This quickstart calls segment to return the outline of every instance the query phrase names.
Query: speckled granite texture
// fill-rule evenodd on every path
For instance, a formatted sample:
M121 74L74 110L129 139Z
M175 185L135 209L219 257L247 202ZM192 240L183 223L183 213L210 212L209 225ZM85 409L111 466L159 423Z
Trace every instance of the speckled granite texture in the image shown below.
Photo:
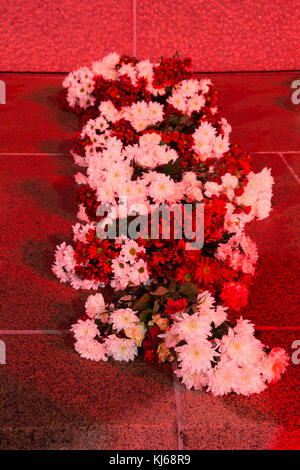
M244 0L240 1L232 0L156 0L138 0L137 47L138 56L147 57L159 57L163 55L170 55L178 50L181 54L191 56L194 60L197 70L212 71L275 70L296 69L300 67L299 27L300 23L300 0Z
M0 70L21 71L68 71L98 58L113 50L123 53L137 53L138 57L157 59L162 55L173 55L176 51L193 57L195 66L198 70L211 71L272 70L289 70L300 69L299 29L300 25L300 0L209 0L121 0L78 0L74 3L70 0L46 0L40 3L33 0L2 0L0 7L1 26L0 41Z
M61 85L62 75L0 74L7 86L7 104L0 106L1 125L0 130L0 199L1 209L0 232L0 330L7 329L67 329L81 313L87 292L79 292L59 282L50 269L56 243L70 239L72 223L76 220L76 186L73 179L76 169L68 152L79 124L75 116L58 108L56 97ZM71 335L49 336L4 335L0 333L0 340L6 341L6 365L0 364L0 449L177 449L176 407L170 368L166 366L154 368L140 362L132 364L109 363L97 364L80 358L73 348ZM251 289L249 306L241 312L259 327L267 326L275 329L259 332L261 339L271 346L283 346L292 355L292 342L300 338L300 326L296 297L299 275L299 188L293 172L299 173L300 143L299 111L290 103L290 83L296 76L292 73L210 74L211 79L217 85L222 112L233 126L233 132L250 151L257 152L256 169L269 165L275 178L273 211L269 218L248 228L257 243L260 255L258 271ZM258 396L244 397L231 395L217 398L182 389L185 449L300 449L299 430L299 365L291 364L282 380Z
M290 364L283 379L277 383L270 385L268 389L260 394L247 397L232 394L219 398L208 394L185 390L182 386L182 398L185 429L185 436L184 443L186 449L195 450L256 450L279 449L300 449L300 422L299 411L300 403L299 390L300 382L299 365ZM260 339L271 347L284 347L290 355L295 351L290 347L294 340L300 337L300 332L295 330L287 331L274 331L257 332Z
M40 2L33 0L2 0L0 4L1 31L0 36L0 47L1 53L0 70L27 71L68 71L98 59L114 50L124 53L132 53L132 33L133 27L132 0L75 0L44 0Z
M126 364L118 362L96 363L82 359L72 348L68 337L26 336L15 336L5 337L0 335L0 339L5 340L7 352L7 365L1 365L1 381L0 392L1 408L0 431L0 448L23 449L176 449L176 413L172 383L171 370L167 365L153 368L141 362Z

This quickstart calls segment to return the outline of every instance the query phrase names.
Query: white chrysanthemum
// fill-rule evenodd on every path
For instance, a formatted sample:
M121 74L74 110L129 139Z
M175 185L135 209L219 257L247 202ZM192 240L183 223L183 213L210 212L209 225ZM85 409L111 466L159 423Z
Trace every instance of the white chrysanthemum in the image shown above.
M244 189L244 193L240 196L236 198L236 202L240 205L251 206L251 212L252 218L256 217L261 220L265 218L269 215L271 208L272 188L274 181L269 168L265 168L259 173L250 172L247 176L248 182ZM251 217L248 219L251 220Z
M233 330L229 328L228 335L224 335L220 341L220 349L221 353L226 353L230 358L234 360L240 365L252 364L256 364L261 361L264 355L263 348L263 344L257 339L253 336L248 334L235 334Z
M210 198L211 196L216 195L214 196L219 196L223 189L223 186L218 184L215 182L213 182L207 181L204 186L205 190L204 195L205 193L205 196Z
M193 388L196 390L200 390L207 385L208 382L208 378L207 374L200 373L198 374L193 374L186 370L178 369L175 372L177 376L181 379L182 383L185 384L186 388L189 389Z
M193 135L193 136L195 143L200 142L204 142L208 143L215 139L216 134L216 130L211 124L207 122L203 122L196 130Z
M114 311L110 314L109 321L113 326L114 329L118 332L126 328L133 326L134 324L139 322L139 318L136 314L136 312L129 308L124 308L126 309L118 309Z
M91 228L92 230L96 228L96 225L93 221L92 223L82 224L78 223L76 224L72 227L74 236L74 241L79 241L83 243L85 243L87 242L86 235Z
M187 100L183 93L175 91L173 91L172 95L168 98L167 102L175 108L184 113L187 111Z
M228 189L229 188L234 189L237 187L238 183L238 179L236 176L229 174L231 173L227 173L221 177L222 183L224 187L224 188Z
M215 303L215 299L211 294L209 291L205 291L201 293L200 293L197 298L197 305L199 310L211 309L214 305Z
M83 222L89 222L89 218L86 212L85 206L83 204L79 204L79 209L77 214L77 218Z
M70 281L70 275L67 273L66 272L62 265L59 262L55 261L55 262L52 266L52 270L53 272L62 283L66 283Z
M153 64L147 59L142 61L141 61L136 64L136 68L138 72L139 77L143 77L143 78L147 79L150 84L152 83L153 73Z
M75 178L74 178L77 184L81 185L82 184L87 184L88 178L87 180L87 176L80 172L78 172L75 174Z
M286 368L289 361L289 358L285 350L281 348L273 348L270 353L263 358L261 365L261 370L264 378L268 383L273 382L279 380L281 376L284 372Z
M205 340L189 343L175 348L178 355L178 360L181 362L180 367L184 370L186 370L193 374L196 373L207 372L212 366L212 362L218 354L210 342Z
M247 217L245 213L236 214L234 213L235 209L235 208L231 203L227 203L226 206L226 212L225 216L224 225L225 230L229 232L230 233L240 234L242 233L244 229L245 223L253 219L253 216L248 215Z
M149 273L146 260L140 259L139 261L134 263L131 269L131 282L135 285L139 285L142 283L146 283L149 279Z
M64 241L62 244L56 247L55 256L55 261L52 267L54 273L60 280L60 281L64 283L70 280L73 273L74 273L75 269L76 262L74 256L74 250L72 246L66 244Z
M216 158L221 158L224 154L224 153L228 151L230 147L229 146L229 141L228 137L224 137L221 135L220 135L216 137L213 144L213 148Z
M71 326L71 330L74 334L74 336L76 340L87 339L94 339L99 333L97 326L94 320L92 320L88 319L84 321L80 319L77 323L76 323Z
M67 93L66 98L69 105L71 107L78 105L84 109L89 106L93 105L95 102L95 98L92 94L94 87L94 82L93 80L94 76L92 71L86 67L82 67L77 70L72 72L64 79L63 83L63 87L67 89Z
M79 353L81 357L98 362L101 361L107 361L107 351L105 345L98 342L99 341L86 339L81 339L75 342L75 350Z
M159 145L161 141L161 136L155 132L150 132L142 135L139 139L139 143L140 145L144 145L148 144L153 146L154 145Z
M260 393L267 388L266 383L265 383L258 367L250 364L251 365L246 365L238 369L238 379L233 387L233 391L238 394L246 395L246 396L250 395L254 393Z
M231 392L236 385L239 379L239 368L235 361L230 360L228 361L224 361L220 360L222 361L215 367L210 370L208 374L208 391L210 391L216 396L223 395Z
M227 173L221 177L224 193L228 198L230 201L234 199L235 195L235 193L234 189L237 187L238 183L238 179L236 176L229 174L231 173Z
M195 112L199 112L205 105L205 98L201 95L195 95L187 100L187 114L190 115L195 111Z
M176 202L182 198L184 191L184 184L176 182L167 175L160 173L152 172L152 180L149 189L149 193L155 203L163 203L167 202L169 203Z
M151 102L149 103L148 104L148 114L150 122L150 124L157 124L155 123L160 122L163 120L164 112L164 108L162 104L155 102Z
M105 343L109 355L113 357L113 359L121 361L125 361L127 362L134 359L138 352L135 343L132 339L119 338L115 335L111 335L106 339Z
M196 79L186 79L188 80L184 80L180 83L177 86L183 94L187 97L191 97L197 94L200 90L200 82Z
M199 83L199 88L204 94L208 93L209 89L209 86L213 84L212 83L210 79L201 79Z
M99 281L93 280L83 279L85 280L80 279L76 274L71 273L69 281L71 285L74 289L81 289L92 290L90 289L97 290L104 287L105 287L105 285Z
M174 324L166 333L159 335L159 337L165 340L166 347L170 348L174 348L179 342L180 340L179 335L176 331L176 328Z
M131 152L134 159L136 163L144 168L154 168L158 166L164 165L172 161L177 160L178 156L177 152L166 145L161 146L157 143L147 142L148 138L143 141L141 137L139 144L131 147Z
M120 59L120 55L115 52L109 54L99 61L93 62L92 67L92 69L95 75L101 75L106 79L111 80L115 80L117 77L117 73L115 68L118 63Z
M233 330L236 334L243 335L248 335L253 336L255 332L255 328L253 323L246 319L245 321L241 316L237 321L236 325Z
M222 117L221 119L222 129L225 135L228 136L231 132L232 128L231 126L226 119L227 118Z
M115 205L115 193L112 185L108 183L102 183L104 184L99 187L97 187L97 200L101 203L106 204L104 203L111 204Z
M135 240L129 239L124 241L126 242L122 245L122 247L120 253L120 254L124 259L125 261L129 261L133 262L135 260L136 256L138 253L145 252L145 249L137 244Z
M190 315L186 313L181 313L177 315L176 314L174 328L176 332L179 336L180 340L184 340L188 342L195 342L199 340L205 340L209 336L211 328L210 325L210 319L205 316L201 316L197 313Z
M105 301L103 295L99 293L97 293L97 294L89 296L85 304L86 314L91 318L99 318L99 314L100 316L104 311L106 307Z
M212 310L210 316L211 314L211 320L214 324L216 328L217 327L227 320L227 313L226 311L228 308L221 305L218 305L215 310Z
M226 312L227 308L220 305L219 305L215 308L201 308L198 313L199 317L203 320L201 321L204 322L209 325L213 323L215 327L217 327L223 323L227 318L227 314Z
M101 102L99 109L99 110L101 114L105 117L107 121L115 122L116 121L119 119L119 113L118 111L110 100L109 100Z
M129 77L133 85L136 85L137 77L137 72L135 68L135 67L130 64L124 64L119 68L118 73L118 75L119 77L123 75L125 75Z

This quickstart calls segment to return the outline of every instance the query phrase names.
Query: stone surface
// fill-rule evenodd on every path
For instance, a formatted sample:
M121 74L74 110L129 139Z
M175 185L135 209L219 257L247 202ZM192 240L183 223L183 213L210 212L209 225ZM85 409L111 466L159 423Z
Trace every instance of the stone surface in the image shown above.
M137 53L139 57L149 57L157 59L162 56L172 56L177 50L180 54L192 57L197 71L234 71L257 70L290 70L299 68L300 51L298 37L300 17L300 1L268 0L261 2L250 0L239 2L232 0L210 0L209 2L193 0L137 0Z
M69 328L70 321L75 320L82 310L83 303L78 293L68 285L60 284L51 270L55 245L71 239L72 227L76 220L76 186L73 178L75 169L69 156L60 157L28 155L24 156L0 155L1 167L0 198L1 202L1 241L0 256L1 260L0 273L1 284L0 291L1 304L0 329L34 329Z
M78 120L76 116L59 108L58 101L58 94L61 89L64 75L60 74L7 74L0 74L0 79L6 83L6 104L0 105L1 125L0 132L1 152L64 153L68 152L72 146L75 131L79 130Z
M242 315L250 319L258 326L271 325L280 327L285 325L300 326L300 320L298 312L298 306L297 291L299 291L299 270L300 252L299 235L300 231L299 222L300 213L299 192L299 185L287 167L278 154L255 155L255 170L259 171L266 166L270 168L275 181L273 188L274 192L273 199L273 209L267 219L260 221L252 221L247 228L247 232L257 244L259 255L256 274L253 280L253 284L250 288L248 307L241 312Z
M119 1L107 0L74 1L68 0L49 0L37 3L33 0L6 0L1 2L0 11L3 26L0 37L0 70L9 71L67 71L97 59L112 51L131 54L137 52L138 57L150 57L156 60L163 55L172 55L177 52L192 55L197 70L214 71L278 70L290 70L299 68L300 51L298 37L300 22L300 0L266 0L262 2L247 0L240 2L233 0L211 0L207 2L200 0L130 0Z
M0 339L6 343L6 365L1 365L0 394L1 406L0 437L0 449L132 449L177 449L176 413L172 383L171 369L167 366L154 368L139 361L127 364L118 362L96 363L84 360L74 351L70 335L57 337L44 336L6 336L0 334Z
M50 0L39 2L32 0L17 0L11 1L3 0L0 7L0 14L3 26L0 37L0 47L1 53L0 70L7 71L67 71L98 60L108 53L115 51L122 53L132 53L132 33L133 25L132 0L123 0L119 2L111 0L79 0L75 2L71 0Z
M283 156L287 164L289 165L294 177L299 179L300 177L300 150L298 154L295 153L283 154Z
M299 365L290 363L286 373L280 381L270 385L268 389L260 394L255 394L248 397L231 394L221 397L214 397L209 394L185 390L182 386L182 397L185 428L184 433L185 448L193 450L222 449L231 450L300 449L299 392ZM300 330L283 331L274 330L261 332L259 336L262 341L272 347L284 347L291 356L295 350L291 347L295 339L300 339Z

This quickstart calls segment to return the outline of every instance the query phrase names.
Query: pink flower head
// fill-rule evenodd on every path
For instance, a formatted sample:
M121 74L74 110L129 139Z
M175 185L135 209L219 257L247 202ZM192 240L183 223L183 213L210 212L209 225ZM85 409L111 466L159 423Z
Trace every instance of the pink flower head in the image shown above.
M289 361L289 358L286 352L281 348L273 348L269 354L263 359L262 364L262 372L265 379L270 383L279 380L281 376L284 372L286 368Z
M95 338L99 333L97 326L94 320L90 320L88 319L84 321L80 319L77 323L72 325L71 330L74 334L76 340L81 340L86 339L91 340Z

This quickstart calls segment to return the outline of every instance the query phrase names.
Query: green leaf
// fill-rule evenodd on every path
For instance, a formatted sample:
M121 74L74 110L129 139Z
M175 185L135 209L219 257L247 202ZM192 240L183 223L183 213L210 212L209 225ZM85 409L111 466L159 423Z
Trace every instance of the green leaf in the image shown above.
M168 288L169 293L174 293L176 291L177 285L176 281L174 280L173 279L170 283L169 287Z
M217 327L216 328L213 322L212 325L212 333L210 339L220 339L229 332L228 331L228 330L230 326L229 322L226 321Z
M156 296L161 296L165 295L168 291L168 289L162 286L159 286L155 291L151 292L150 291L151 295Z
M185 126L191 124L191 120L189 116L188 115L184 115L184 116L179 117L179 120L180 124Z
M153 313L157 313L159 310L160 306L160 302L157 298L154 303L153 309Z
M181 160L179 157L174 163L172 160L167 164L160 167L159 166L159 171L162 172L167 175L174 179L175 178L177 178L181 173L182 169L180 164Z
M140 312L146 309L151 306L151 295L147 293L146 293L136 301L133 306L133 309L138 311Z
M145 309L147 310L143 310L140 314L139 317L141 322L147 323L146 322L151 319L152 315L152 309Z
M167 122L167 125L170 126L174 127L179 124L180 120L180 116L179 116L172 114L169 118Z
M179 290L182 294L187 296L194 295L198 295L198 289L196 285L192 283L184 283L180 286Z
M197 298L198 294L198 290L197 286L192 283L185 283L181 285L179 291L187 300L189 302L193 304L196 303Z

